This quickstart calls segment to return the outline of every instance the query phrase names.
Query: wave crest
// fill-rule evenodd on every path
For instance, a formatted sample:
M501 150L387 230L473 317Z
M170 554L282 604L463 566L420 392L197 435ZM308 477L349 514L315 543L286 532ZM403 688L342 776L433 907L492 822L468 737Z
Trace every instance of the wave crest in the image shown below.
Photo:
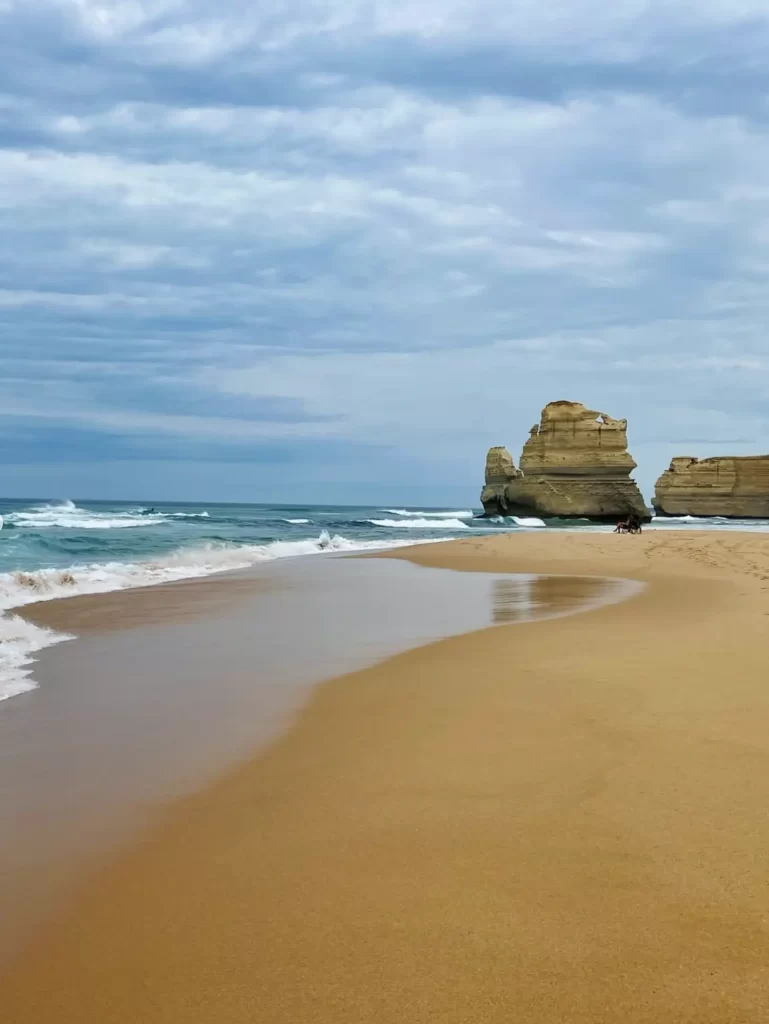
M144 508L103 512L80 507L68 500L61 503L36 506L28 510L9 513L5 518L6 523L15 527L37 530L55 528L79 530L105 530L138 528L158 526L177 520L193 520L210 519L209 511L191 512L176 512L166 513Z
M390 519L378 520L372 519L364 521L378 527L391 528L433 530L437 529L466 530L470 529L467 523L455 518L443 518L432 520L420 518L418 519L406 519L394 520Z
M5 523L18 527L37 530L55 528L94 530L135 528L160 525L167 521L167 517L162 514L148 514L143 510L120 512L99 512L78 507L72 502L68 500L60 504L36 506L29 510L10 513L5 517Z
M475 513L470 510L446 511L412 510L384 508L379 510L394 515L436 519L450 518L453 519L470 519L474 517Z

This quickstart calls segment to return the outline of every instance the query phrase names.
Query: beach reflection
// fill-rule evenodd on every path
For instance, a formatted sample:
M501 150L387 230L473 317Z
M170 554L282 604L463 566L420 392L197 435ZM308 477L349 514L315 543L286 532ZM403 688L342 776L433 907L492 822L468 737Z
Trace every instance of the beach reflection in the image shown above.
M493 578L491 588L491 618L495 625L511 624L569 614L618 598L620 594L614 592L623 586L626 581L598 577L543 575L522 575Z

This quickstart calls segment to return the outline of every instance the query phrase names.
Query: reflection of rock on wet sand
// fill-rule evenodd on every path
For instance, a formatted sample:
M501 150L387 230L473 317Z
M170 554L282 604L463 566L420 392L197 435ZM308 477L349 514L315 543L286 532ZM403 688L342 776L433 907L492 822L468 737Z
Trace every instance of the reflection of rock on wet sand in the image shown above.
M495 625L511 624L548 616L568 614L611 598L616 588L622 586L623 581L590 577L545 575L539 576L534 575L495 579L492 584L492 619Z
M535 578L522 576L505 579L496 579L492 581L492 620L495 625L507 624L524 621L532 617L533 607L532 586Z

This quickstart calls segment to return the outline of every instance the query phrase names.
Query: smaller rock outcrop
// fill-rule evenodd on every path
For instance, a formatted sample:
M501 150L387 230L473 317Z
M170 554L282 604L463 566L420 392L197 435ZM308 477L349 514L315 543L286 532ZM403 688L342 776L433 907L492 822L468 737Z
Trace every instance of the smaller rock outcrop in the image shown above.
M505 447L499 446L490 448L487 454L485 474L485 485L481 494L481 502L486 512L491 515L508 514L507 488L510 483L520 477L521 473L516 468L511 455Z
M650 516L639 489L629 475L637 465L627 451L627 422L587 408L580 403L559 400L543 408L540 422L534 425L524 446L518 470L506 448L491 448L487 456L485 486L480 497L487 515L535 515L544 517L583 518L609 520L632 514L646 521Z
M769 455L756 456L715 457L701 460L690 457L679 457L672 459L670 466L656 481L653 505L658 515L680 516L687 515L707 517L712 516L735 518L769 518Z

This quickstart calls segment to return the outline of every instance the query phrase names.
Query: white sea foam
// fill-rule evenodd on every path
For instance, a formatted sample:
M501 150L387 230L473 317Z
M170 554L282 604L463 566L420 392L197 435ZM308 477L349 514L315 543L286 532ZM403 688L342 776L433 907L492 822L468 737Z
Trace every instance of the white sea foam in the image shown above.
M309 524L311 520L302 518L295 519L284 519L283 522L294 525L300 525Z
M423 518L417 519L403 519L395 520L389 519L377 520L373 519L364 521L376 526L390 528L434 530L439 529L466 530L471 528L466 523L456 518L430 520Z
M112 512L104 513L80 508L69 500L57 505L44 505L35 507L29 510L10 513L6 516L6 522L16 527L38 530L52 528L85 529L120 529L155 526L160 525L167 521L167 517L161 514L146 514L140 511Z
M679 516L653 516L654 520L658 523L671 522L700 522L705 523L728 522L731 521L725 517L716 516L712 517L701 517L690 515L683 515Z
M328 552L379 550L403 546L404 541L355 541L323 531L317 538L297 541L276 541L268 544L238 546L221 542L212 542L178 549L164 556L143 562L78 565L63 569L42 569L31 572L0 572L0 613L5 612L0 618L0 701L32 689L36 685L29 675L34 653L46 647L72 638L35 626L16 616L8 614L8 610L36 602L86 594L96 594L206 576L229 570L241 569L269 560Z
M384 508L379 510L393 515L438 518L469 519L474 518L474 512L470 510L446 511L412 510Z
M546 525L542 519L535 517L521 517L513 516L512 518L517 525L523 527L545 527Z
M683 525L694 524L700 529L727 530L731 529L743 531L748 530L752 532L767 532L769 528L769 520L742 519L730 518L720 516L706 517L701 517L689 515L681 516L653 516L652 523L653 528L663 528L668 527L672 529Z
M30 677L34 653L46 647L71 639L69 635L55 632L33 624L15 615L6 615L0 618L0 701L13 697L36 688L36 684Z
M63 569L46 568L30 572L0 572L0 611L36 602L76 595L101 593L204 576L219 572L248 567L263 561L327 552L384 549L403 545L401 541L355 541L323 531L317 538L293 541L276 541L261 545L236 545L218 541L180 548L151 560L129 563L118 562L78 565Z

